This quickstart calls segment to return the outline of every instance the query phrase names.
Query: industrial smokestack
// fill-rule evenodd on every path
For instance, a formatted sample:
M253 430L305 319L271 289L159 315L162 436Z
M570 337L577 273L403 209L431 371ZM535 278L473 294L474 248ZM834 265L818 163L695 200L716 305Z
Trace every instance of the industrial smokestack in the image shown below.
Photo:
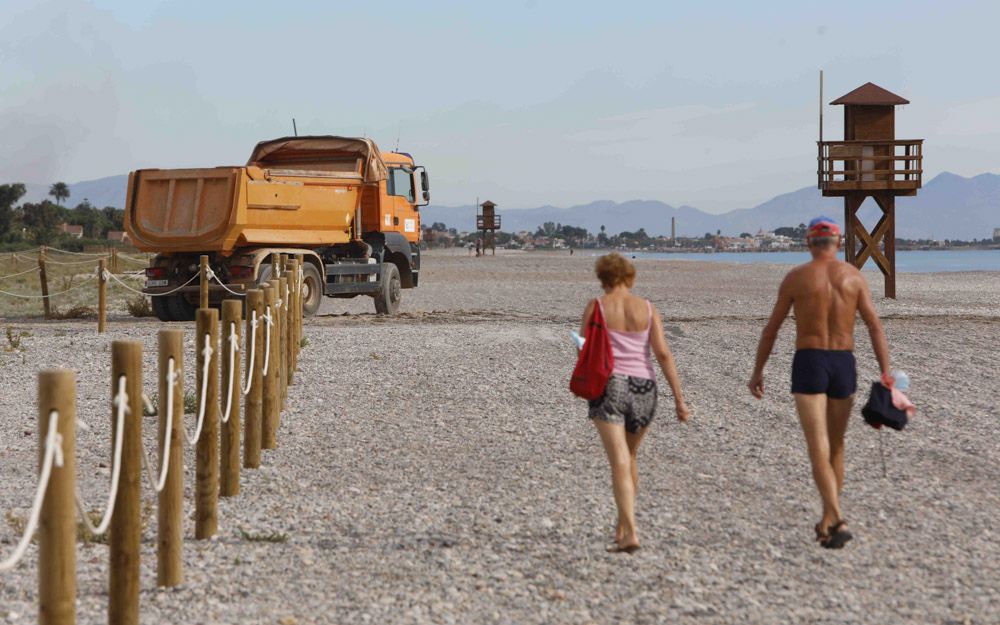
M676 217L671 217L671 243L676 245Z

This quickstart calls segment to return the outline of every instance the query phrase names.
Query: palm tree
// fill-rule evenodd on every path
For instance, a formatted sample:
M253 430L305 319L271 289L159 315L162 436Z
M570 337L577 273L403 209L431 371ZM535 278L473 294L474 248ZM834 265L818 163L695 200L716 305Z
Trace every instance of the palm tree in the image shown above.
M63 182L57 182L52 184L49 191L49 195L55 199L57 204L61 205L63 200L70 198L70 191L68 185Z

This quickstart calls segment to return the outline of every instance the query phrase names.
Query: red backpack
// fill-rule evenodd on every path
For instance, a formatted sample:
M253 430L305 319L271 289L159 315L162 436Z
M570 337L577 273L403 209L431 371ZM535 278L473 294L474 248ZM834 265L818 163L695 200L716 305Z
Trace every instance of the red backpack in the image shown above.
M573 372L570 383L570 390L577 396L590 400L598 399L603 395L613 368L613 354L600 300L596 298L593 314L585 335L585 343L578 356L578 360Z

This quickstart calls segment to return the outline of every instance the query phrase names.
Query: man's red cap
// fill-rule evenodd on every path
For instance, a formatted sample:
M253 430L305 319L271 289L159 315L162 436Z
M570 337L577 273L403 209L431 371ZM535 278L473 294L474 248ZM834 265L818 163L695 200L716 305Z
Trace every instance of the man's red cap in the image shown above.
M841 233L838 225L829 218L820 217L811 221L808 227L806 237L807 239L814 238L830 238L839 237Z

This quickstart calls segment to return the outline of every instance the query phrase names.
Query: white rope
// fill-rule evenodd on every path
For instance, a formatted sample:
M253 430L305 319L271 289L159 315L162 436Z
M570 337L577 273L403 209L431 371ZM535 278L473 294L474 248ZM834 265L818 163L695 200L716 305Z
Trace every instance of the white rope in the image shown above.
M253 380L253 370L255 362L255 352L256 348L255 343L256 330L259 324L255 310L252 310L249 352L249 362L246 374L246 385L241 384L242 391L244 395L248 395L252 386Z
M271 313L271 306L267 306L263 319L265 323L265 355L262 370L262 374L266 376L269 368L269 361L271 337L271 328L274 324L274 323Z
M31 510L21 538L11 556L0 562L0 572L13 569L23 557L37 528L53 465L61 468L64 464L61 434L57 430L59 413L53 409L49 414L48 428L45 443L45 451L38 483Z
M233 322L230 323L230 337L229 335L230 351L229 371L228 380L228 388L226 398L226 407L221 420L225 424L229 420L233 403L232 399L234 383L234 372L236 359L235 357L238 350L238 337L235 330L236 324Z
M34 267L24 271L4 276L0 276L0 281L19 276L34 272L40 271L40 267Z
M95 527L92 523L87 511L87 506L78 491L76 495L77 507L82 520L90 533L95 536L103 535L109 527L114 511L117 497L121 466L125 415L131 412L128 405L129 399L126 390L126 376L122 375L118 381L118 391L112 402L117 408L117 418L111 480L111 486L105 511L99 524Z
M210 334L206 333L204 340L204 347L201 352L204 358L201 391L201 398L199 405L198 419L194 436L188 436L186 428L184 433L190 446L195 446L199 439L203 428L205 411L207 402L207 391L211 358L213 351L211 345Z
M173 294L187 286L199 276L196 274L183 284L172 290L164 293L152 294L148 294L141 291L130 286L124 282L115 275L105 270L104 277L106 281L110 278L117 282L123 287L128 290L138 294L150 297L158 297L167 296Z
M86 264L92 263L99 260L109 260L111 257L107 257L92 259L85 259L73 261L56 261L46 257L43 262L47 264L52 264L57 265L68 266Z
M0 294L2 294L18 298L27 299L41 299L55 297L78 289L86 285L96 277L91 275L79 284L63 291L47 294L49 295L27 295L8 292L6 291L0 290Z
M95 253L77 252L55 248L47 248L46 251L48 253L59 253L72 255L85 256L107 256L107 253L103 252L99 253ZM34 249L41 249L40 247ZM32 249L27 251L33 251Z
M218 277L210 267L206 269L206 274L209 281L214 280L227 291L232 294L240 297L244 297L247 295L245 293L241 293L234 291L224 284L219 277Z
M148 453L144 452L142 457L145 473L154 492L159 493L164 489L169 467L170 451L172 440L174 388L179 378L174 369L174 358L170 357L168 361L166 403L167 401L165 430L160 471L158 478L152 474L152 464L149 460Z

